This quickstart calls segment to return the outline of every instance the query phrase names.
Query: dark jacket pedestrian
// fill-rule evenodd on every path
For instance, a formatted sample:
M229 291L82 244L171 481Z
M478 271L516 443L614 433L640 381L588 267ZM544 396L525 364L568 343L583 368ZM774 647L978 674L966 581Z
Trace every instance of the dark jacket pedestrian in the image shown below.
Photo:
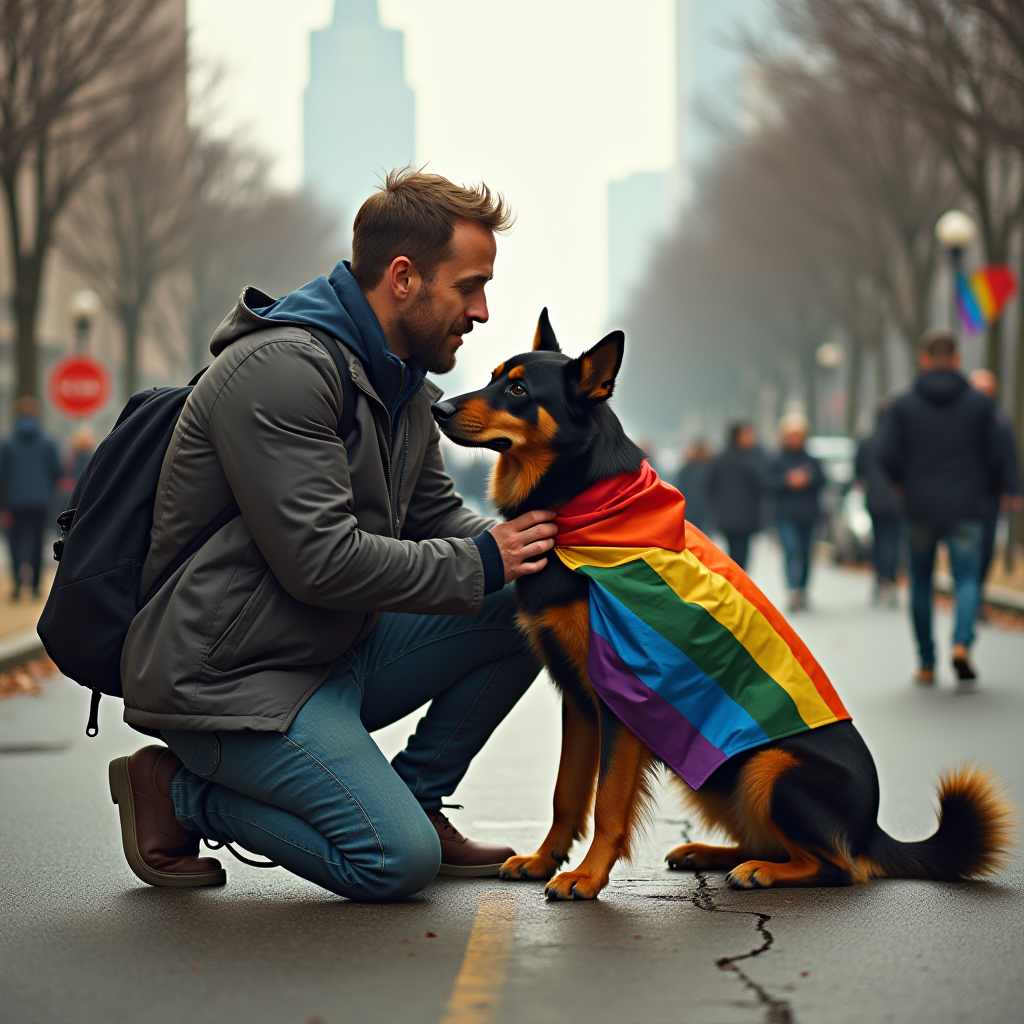
M706 534L712 529L712 512L709 491L709 478L713 463L711 448L703 441L697 441L687 450L685 463L676 476L675 485L686 499L686 520Z
M50 517L62 468L56 444L43 433L38 417L38 405L32 397L19 399L16 408L16 422L13 434L0 445L0 504L7 515L6 521L10 551L14 600L20 596L22 566L30 567L33 595L38 596L40 583L42 547L47 521Z
M726 446L713 462L708 482L708 491L717 528L726 538L730 556L742 568L746 567L750 537L761 527L760 512L764 490L762 478L762 456L757 447L757 438L752 426L747 423L736 423L729 428Z
M994 404L961 374L956 341L946 330L933 330L924 336L917 356L921 372L913 388L894 402L883 431L880 456L887 474L903 492L911 570L911 608L920 662L917 682L929 685L934 683L935 651L932 632L932 579L938 542L945 541L954 580L956 610L953 640L953 665L961 682L971 684L976 676L968 659L980 597L980 575L986 498L1003 483L1007 451Z
M770 456L766 461L763 476L765 486L774 499L775 521L786 521L807 527L814 526L820 515L820 493L826 482L826 477L819 461L808 453L802 445L798 450L794 451L784 448ZM804 488L794 488L787 483L787 474L794 469L805 469L809 475L809 482Z
M940 525L981 520L985 496L1001 486L1006 464L1004 435L1000 428L993 403L970 385L964 376L955 369L945 368L921 373L912 389L894 402L880 442L880 460L891 480L904 489L904 509L908 521Z

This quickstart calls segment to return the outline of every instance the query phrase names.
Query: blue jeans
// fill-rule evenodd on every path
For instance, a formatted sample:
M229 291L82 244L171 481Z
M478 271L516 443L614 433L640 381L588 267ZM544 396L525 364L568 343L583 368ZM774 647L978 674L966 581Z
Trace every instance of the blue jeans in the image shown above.
M305 703L286 732L227 731L214 733L164 732L164 739L184 763L172 780L171 793L177 818L186 829L213 841L230 842L275 861L288 870L339 895L362 901L397 901L422 889L434 878L440 863L439 838L424 811L436 810L457 787L470 762L536 677L540 665L515 625L512 587L486 597L477 617L384 614L374 632L335 663L327 679ZM369 734L426 704L431 703L404 750L389 764Z
M725 533L729 556L741 569L746 570L749 550L749 545L751 534L746 532L742 533L729 532Z
M899 561L900 547L901 522L896 516L884 515L872 515L873 539L873 557L877 582L894 583Z
M947 526L910 522L908 526L912 599L911 607L921 666L931 668L935 663L935 652L932 631L933 572L937 545L941 539L946 543L954 582L956 610L952 642L970 646L974 639L974 623L980 598L979 572L983 529L980 521L964 521Z
M809 575L814 524L807 525L787 520L778 520L777 527L783 549L788 587L792 591L806 591Z

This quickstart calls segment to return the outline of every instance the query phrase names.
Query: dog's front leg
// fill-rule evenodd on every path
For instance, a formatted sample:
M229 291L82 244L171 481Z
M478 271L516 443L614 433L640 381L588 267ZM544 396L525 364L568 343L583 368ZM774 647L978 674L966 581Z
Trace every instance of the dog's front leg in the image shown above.
M563 696L562 719L562 747L553 803L553 821L548 833L535 855L510 857L501 868L500 877L504 879L546 880L550 878L567 859L571 846L583 833L593 799L599 756L599 735L596 716L589 718L580 712L571 699Z
M559 874L548 883L545 893L549 900L594 899L607 884L611 869L621 856L628 855L630 842L641 807L650 794L646 772L653 759L649 750L602 705L600 720L600 765L594 815L594 837L587 855L577 869Z

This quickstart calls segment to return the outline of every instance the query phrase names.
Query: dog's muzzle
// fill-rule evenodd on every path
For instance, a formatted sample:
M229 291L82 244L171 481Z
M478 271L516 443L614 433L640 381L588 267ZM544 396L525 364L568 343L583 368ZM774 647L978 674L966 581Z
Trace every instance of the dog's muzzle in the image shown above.
M435 404L431 408L432 414L435 420L439 425L443 425L458 413L455 405L448 401L443 401Z

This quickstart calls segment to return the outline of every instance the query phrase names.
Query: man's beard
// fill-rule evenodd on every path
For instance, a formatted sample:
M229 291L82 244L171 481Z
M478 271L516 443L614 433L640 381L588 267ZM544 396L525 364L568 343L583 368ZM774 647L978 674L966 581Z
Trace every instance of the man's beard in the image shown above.
M396 323L408 352L426 371L437 374L449 373L456 366L456 352L449 349L447 341L452 334L463 336L473 330L473 321L460 316L454 323L433 310L430 301L431 291L424 285L409 309L400 316Z

